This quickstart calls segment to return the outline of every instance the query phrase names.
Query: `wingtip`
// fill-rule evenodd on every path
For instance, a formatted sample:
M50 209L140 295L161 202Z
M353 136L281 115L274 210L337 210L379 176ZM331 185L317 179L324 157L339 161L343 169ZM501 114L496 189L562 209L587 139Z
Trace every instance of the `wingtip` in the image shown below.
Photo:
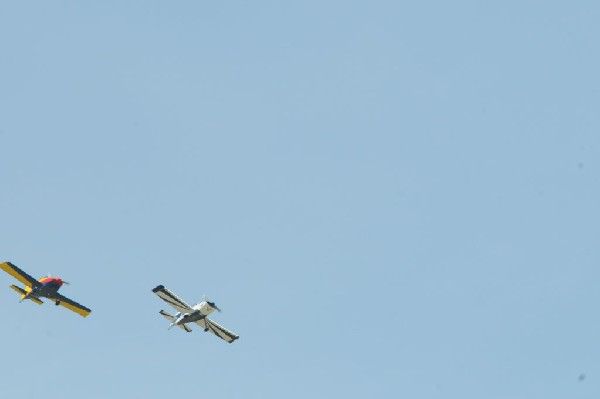
M159 285L153 289L152 288L152 292L154 292L155 293L164 289L164 286L163 285Z

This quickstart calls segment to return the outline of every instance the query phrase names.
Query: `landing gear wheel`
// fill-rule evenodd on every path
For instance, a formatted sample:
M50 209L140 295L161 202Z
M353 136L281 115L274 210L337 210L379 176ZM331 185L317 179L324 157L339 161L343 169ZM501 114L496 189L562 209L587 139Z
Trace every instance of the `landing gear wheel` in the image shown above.
M60 301L56 301L55 304L57 306L59 306L61 302Z

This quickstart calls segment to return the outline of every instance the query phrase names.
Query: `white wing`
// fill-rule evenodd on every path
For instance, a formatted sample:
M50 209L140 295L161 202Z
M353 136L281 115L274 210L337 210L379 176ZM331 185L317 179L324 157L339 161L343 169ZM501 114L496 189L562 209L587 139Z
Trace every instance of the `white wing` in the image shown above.
M191 307L176 295L167 289L163 285L159 285L152 290L154 293L170 305L179 312L187 313L193 310Z
M229 343L231 343L240 337L239 336L216 323L206 318L199 320L195 322L200 326L206 331L211 331L211 332Z

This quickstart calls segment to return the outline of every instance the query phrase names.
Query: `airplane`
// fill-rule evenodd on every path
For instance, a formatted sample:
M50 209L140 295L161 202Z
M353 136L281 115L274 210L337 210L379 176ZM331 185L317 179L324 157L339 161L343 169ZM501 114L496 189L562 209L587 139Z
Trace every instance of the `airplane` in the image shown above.
M193 306L190 306L172 292L162 285L159 285L151 290L158 296L174 308L178 312L174 316L163 310L158 313L171 322L169 329L174 326L178 326L188 332L193 330L186 324L194 322L204 329L205 332L210 331L217 336L229 343L233 342L239 338L239 336L207 318L207 316L215 310L222 311L212 302L205 300Z
M9 262L0 263L0 268L7 273L18 280L25 285L24 289L12 284L10 287L21 295L20 302L27 299L32 301L40 305L44 303L40 298L47 298L54 302L56 306L60 305L86 318L92 312L88 308L58 293L58 291L63 284L69 285L60 278L47 276L37 280L23 271L13 264Z

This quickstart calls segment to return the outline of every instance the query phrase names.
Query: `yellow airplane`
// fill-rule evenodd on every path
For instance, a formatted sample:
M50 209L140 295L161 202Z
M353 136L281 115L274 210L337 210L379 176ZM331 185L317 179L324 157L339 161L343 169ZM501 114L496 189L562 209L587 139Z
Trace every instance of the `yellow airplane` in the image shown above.
M47 276L37 280L26 273L10 262L5 262L0 264L0 268L7 273L18 280L25 285L24 289L12 284L10 287L21 295L21 302L26 299L30 300L40 305L44 302L39 298L47 298L55 302L55 305L60 305L86 318L92 312L88 308L58 293L61 286L68 283L59 278Z

